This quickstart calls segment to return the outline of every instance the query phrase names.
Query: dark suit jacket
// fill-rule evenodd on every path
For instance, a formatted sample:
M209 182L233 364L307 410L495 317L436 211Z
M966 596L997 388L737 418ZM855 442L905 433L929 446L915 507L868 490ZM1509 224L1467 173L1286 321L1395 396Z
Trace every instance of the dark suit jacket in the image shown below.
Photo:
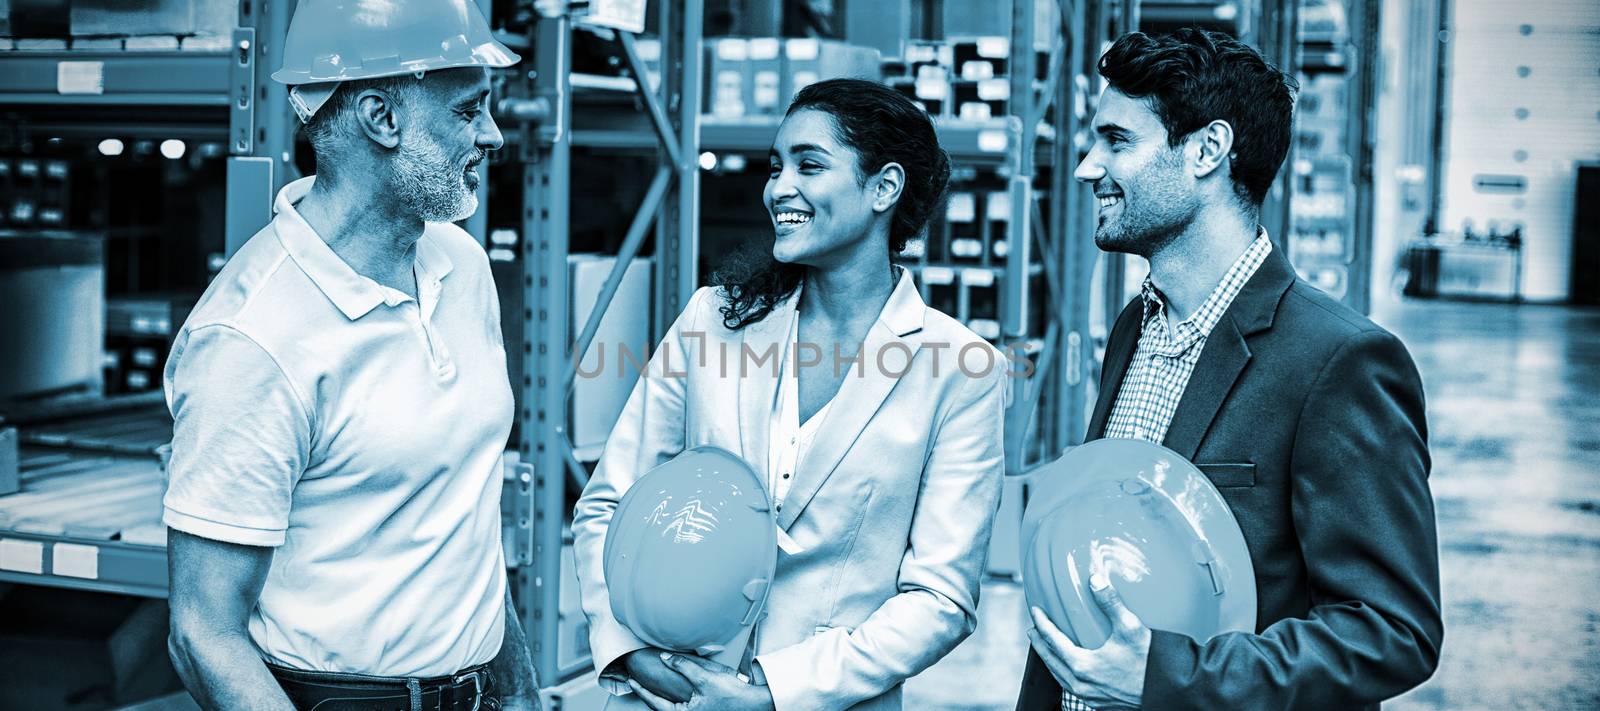
M1237 296L1208 339L1163 443L1194 463L1212 480L1237 517L1251 554L1258 594L1257 634L1227 633L1201 644L1181 634L1153 631L1142 704L1149 709L1368 709L1425 681L1436 667L1442 640L1435 516L1427 478L1429 468L1422 384L1409 354L1397 338L1294 276L1287 261L1275 249ZM1142 308L1138 298L1123 311L1111 331L1089 436L1100 438L1139 339ZM1061 688L1031 649L1018 707L1019 711L1058 710Z

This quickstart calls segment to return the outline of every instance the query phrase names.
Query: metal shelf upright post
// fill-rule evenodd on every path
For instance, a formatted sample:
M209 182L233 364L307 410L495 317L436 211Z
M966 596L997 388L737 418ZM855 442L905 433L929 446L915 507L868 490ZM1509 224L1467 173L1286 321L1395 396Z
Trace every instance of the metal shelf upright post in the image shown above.
M517 468L506 493L511 529L509 540L512 590L541 682L547 688L561 685L587 671L587 658L563 665L559 652L562 567L569 485L580 488L588 474L573 455L567 424L568 401L578 361L586 351L628 265L639 250L653 222L656 227L657 333L665 330L698 283L695 271L699 189L698 171L701 1L662 3L660 30L664 47L663 96L652 91L629 32L615 31L614 49L633 73L638 97L655 130L663 160L630 226L611 274L577 339L568 329L569 301L568 264L571 204L570 182L573 144L572 19L565 15L540 18L534 27L530 98L502 102L501 114L526 122L519 144L524 164L522 226L523 355L522 408L516 413L520 434L517 445L524 467Z
M1073 2L1061 20L1069 43L1064 54L1066 76L1056 86L1054 125L1060 152L1052 166L1052 203L1062 209L1052 211L1049 229L1059 274L1066 275L1061 308L1065 321L1057 348L1063 359L1055 382L1058 406L1048 426L1053 427L1053 452L1082 441L1087 426L1086 407L1092 395L1095 350L1094 339L1090 336L1092 303L1091 286L1098 255L1092 239L1095 209L1091 187L1078 184L1072 174L1092 138L1091 127L1093 96L1088 71L1097 57L1103 33L1094 31L1105 25L1095 20L1099 8L1084 2Z
M534 29L532 82L535 100L548 102L548 120L526 126L527 136L521 143L525 165L523 191L523 342L522 409L517 414L520 434L519 451L532 472L525 469L513 485L515 528L511 584L541 683L548 685L558 677L557 654L560 565L565 498L564 453L559 444L565 437L565 390L558 384L567 345L566 265L568 248L571 89L569 80L571 20L564 15L539 19Z
M240 26L234 29L229 55L228 91L229 121L225 223L225 256L230 256L272 218L272 200L277 190L289 181L296 121L290 111L286 87L270 77L281 61L280 55L296 0L243 0L240 4Z
M702 101L702 62L703 0L687 0L682 2L661 2L659 13L663 47L663 86L678 147L676 156L664 151L663 161L676 159L674 184L670 198L664 205L657 221L656 287L652 339L661 338L698 286L699 185L700 108Z

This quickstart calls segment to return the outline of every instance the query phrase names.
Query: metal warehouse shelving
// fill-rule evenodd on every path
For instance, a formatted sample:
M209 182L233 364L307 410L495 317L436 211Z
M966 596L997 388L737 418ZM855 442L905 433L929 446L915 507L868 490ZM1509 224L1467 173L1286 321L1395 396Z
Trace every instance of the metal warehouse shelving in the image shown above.
M85 106L107 105L118 106L141 105L226 107L229 102L230 87L229 72L231 59L228 52L199 51L79 50L56 51L10 50L0 55L0 105L31 104Z
M165 51L86 49L0 51L0 118L25 136L203 136L227 142L227 243L234 249L270 219L270 195L287 180L292 132L285 91L269 79L270 68L278 63L276 39L286 34L290 2L244 2L228 50ZM163 480L155 449L171 439L171 423L158 393L31 407L7 425L20 425L22 492L0 497L0 581L155 597L166 596L165 528L160 523Z

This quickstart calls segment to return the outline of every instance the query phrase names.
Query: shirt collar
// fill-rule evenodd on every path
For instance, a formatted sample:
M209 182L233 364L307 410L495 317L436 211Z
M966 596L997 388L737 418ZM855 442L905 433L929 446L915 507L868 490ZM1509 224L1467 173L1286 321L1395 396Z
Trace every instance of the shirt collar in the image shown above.
M897 278L897 283L881 314L880 318L897 337L903 337L922 329L926 312L926 308L914 279L907 268L899 265L893 265Z
M1186 336L1206 336L1214 328L1244 285L1254 274L1272 250L1272 244L1264 228L1258 227L1258 236L1234 262L1200 308L1183 321L1172 325L1177 337L1181 340ZM1165 309L1164 298L1147 274L1141 286L1141 296L1144 306L1144 320L1148 320Z
M274 230L284 248L316 286L351 320L359 319L385 301L385 289L375 281L358 273L333 251L297 211L295 204L310 192L316 176L308 176L285 185L277 194L274 204ZM430 279L436 284L452 271L453 264L446 254L428 234L425 227L423 237L417 241L415 258L419 277L419 290L424 279Z
M906 267L899 265L892 265L896 278L896 283L878 318L898 337L903 337L923 329L926 312L926 307L914 278ZM801 285L795 289L783 303L782 308L788 311L790 317L797 313L803 287L803 280Z

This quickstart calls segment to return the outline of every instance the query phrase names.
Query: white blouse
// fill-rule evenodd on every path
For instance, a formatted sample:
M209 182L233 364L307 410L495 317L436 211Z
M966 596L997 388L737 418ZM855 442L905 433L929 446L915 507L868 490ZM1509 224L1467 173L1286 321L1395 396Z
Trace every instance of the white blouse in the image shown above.
M768 470L767 477L768 488L775 506L781 505L792 485L796 470L831 408L832 399L802 424L799 420L798 368L795 366L799 316L798 310L792 320L780 363L780 370L770 418ZM825 367L819 364L807 367Z

